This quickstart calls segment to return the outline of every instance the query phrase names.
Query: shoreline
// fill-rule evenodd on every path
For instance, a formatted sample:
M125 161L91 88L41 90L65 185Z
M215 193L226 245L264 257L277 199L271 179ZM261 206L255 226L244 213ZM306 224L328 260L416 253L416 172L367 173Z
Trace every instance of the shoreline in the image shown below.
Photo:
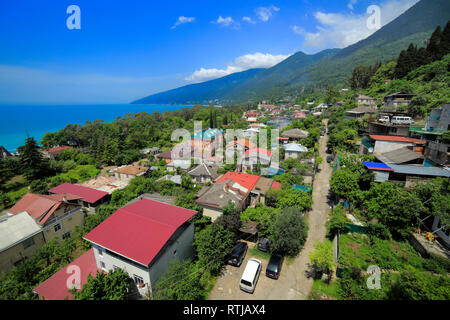
M64 128L68 125L84 125L86 121L92 122L98 120L103 120L106 124L115 121L118 117L122 117L129 113L134 113L145 112L151 114L155 111L162 113L166 111L175 111L184 108L191 108L195 105L143 104L93 104L89 105L0 105L0 125L0 146L3 146L8 152L13 153L17 152L17 148L23 144L27 136L34 137L39 144L45 132L56 132ZM118 108L111 112L110 108Z

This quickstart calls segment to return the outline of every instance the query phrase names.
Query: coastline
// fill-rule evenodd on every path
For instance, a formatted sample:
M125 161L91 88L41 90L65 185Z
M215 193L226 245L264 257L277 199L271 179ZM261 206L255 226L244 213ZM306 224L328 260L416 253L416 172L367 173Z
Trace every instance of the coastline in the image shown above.
M0 105L0 145L12 153L16 152L18 147L22 145L27 136L34 137L38 144L46 132L55 132L70 124L84 125L86 121L102 120L105 122L111 122L129 113L133 113L146 112L151 114L155 111L161 112L178 110L182 108L192 108L194 105L132 104L94 104L90 105Z

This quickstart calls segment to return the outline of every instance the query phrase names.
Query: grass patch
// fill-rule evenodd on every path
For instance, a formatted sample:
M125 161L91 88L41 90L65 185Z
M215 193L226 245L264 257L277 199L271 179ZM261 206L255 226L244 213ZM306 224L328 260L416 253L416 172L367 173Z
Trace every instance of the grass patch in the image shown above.
M256 246L254 247L249 249L249 254L252 256L254 256L268 261L270 258L270 253L268 252L264 252L260 251Z
M80 165L75 168L71 170L66 173L60 174L51 178L50 177L50 182L51 186L55 186L60 184L64 182L77 183L85 182L93 178L99 174L100 170L93 165Z
M315 280L309 297L310 300L321 300L322 295L326 295L328 298L335 299L339 299L338 288L339 286L337 280L332 280L329 284L324 281L320 279L321 280Z
M350 268L355 267L361 270L366 270L369 265L377 265L382 269L400 271L409 265L421 271L428 271L443 274L447 274L449 266L444 263L436 257L432 257L429 259L421 257L411 245L406 241L401 242L390 240L384 240L376 238L371 238L365 235L354 233L340 236L340 255L339 260L342 268Z

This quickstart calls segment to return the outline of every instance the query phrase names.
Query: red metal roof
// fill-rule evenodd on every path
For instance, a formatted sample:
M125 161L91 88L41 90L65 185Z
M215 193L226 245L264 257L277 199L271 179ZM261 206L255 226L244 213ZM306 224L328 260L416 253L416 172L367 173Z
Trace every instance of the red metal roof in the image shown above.
M94 203L104 197L108 195L108 193L104 191L101 191L86 187L69 183L64 183L60 185L49 190L49 192L57 194L68 194L78 196L82 198L86 202L90 203Z
M253 189L260 177L260 176L256 175L253 175L245 173L231 172L227 172L215 183L219 183L224 181L231 180L239 184L250 191Z
M79 267L80 273L80 279L79 277L81 288L87 281L88 274L95 276L99 270L96 264L95 257L93 249L91 249L85 253L68 265L56 273L33 290L36 293L42 298L49 300L59 300L72 299L73 295L69 291L67 283L69 280L69 287L75 285L75 280L71 282L70 281L75 274L74 270L71 268Z
M62 203L62 199L57 199L60 197L54 197L46 195L34 194L28 193L23 196L8 212L12 214L15 214L26 211L30 216L34 218L39 225L43 225L60 206Z
M196 211L191 210L147 199L143 199L119 209L98 226L88 233L84 238L89 241L139 263L147 267L177 229L194 215Z
M369 135L370 138L374 140L386 141L399 142L404 142L418 144L424 144L427 142L424 140L417 139L406 137L397 136L379 135Z

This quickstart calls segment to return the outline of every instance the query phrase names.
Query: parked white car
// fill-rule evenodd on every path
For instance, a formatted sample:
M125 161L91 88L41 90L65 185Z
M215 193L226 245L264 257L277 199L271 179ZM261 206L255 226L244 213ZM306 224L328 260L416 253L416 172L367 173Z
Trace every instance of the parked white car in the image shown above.
M411 117L399 116L394 116L393 118L392 116L392 121L390 121L394 124L413 124L414 122L414 121Z
M240 282L240 289L244 291L249 293L253 293L255 289L262 267L262 262L259 260L254 258L250 258L247 263L246 267L242 275Z
M390 120L389 116L381 116L379 120L378 121L382 123L389 123Z

